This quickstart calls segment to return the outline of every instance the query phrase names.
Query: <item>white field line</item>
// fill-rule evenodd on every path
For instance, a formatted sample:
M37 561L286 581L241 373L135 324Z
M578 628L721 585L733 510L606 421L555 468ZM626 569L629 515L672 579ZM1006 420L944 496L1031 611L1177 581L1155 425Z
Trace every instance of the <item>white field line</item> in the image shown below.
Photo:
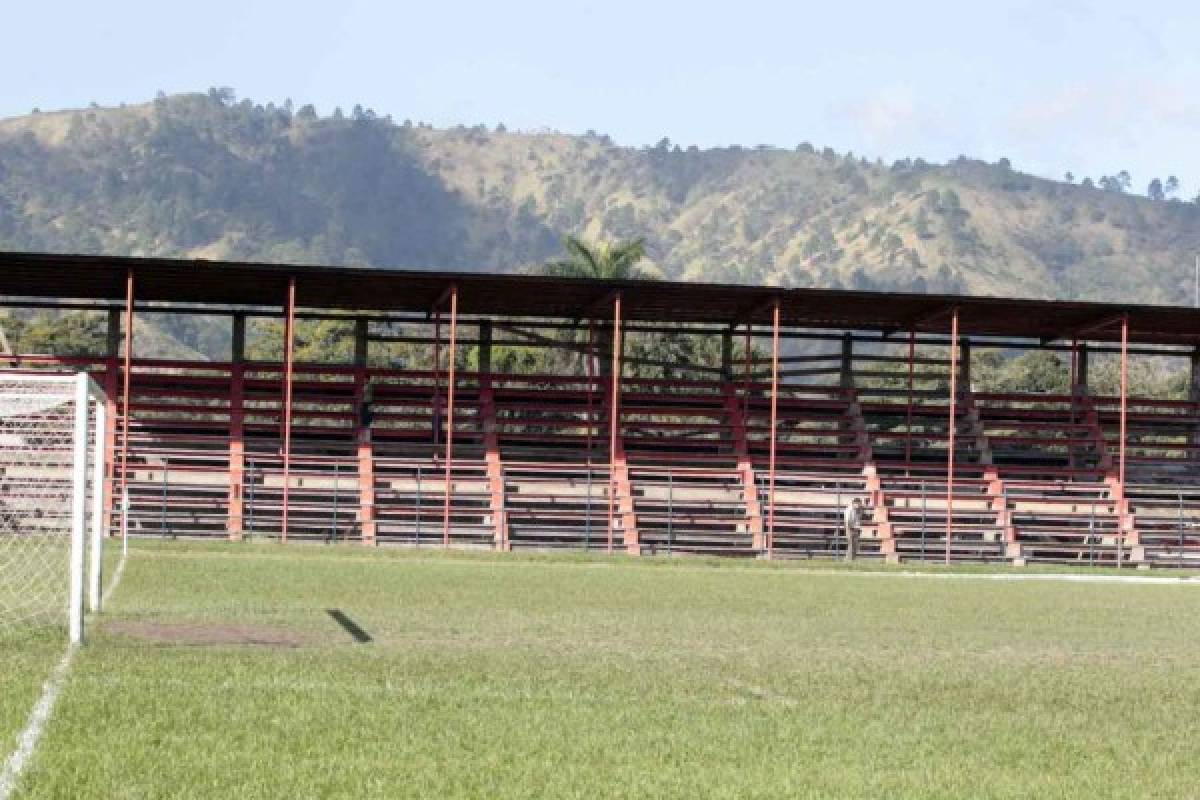
M109 600L120 582L126 565L127 555L123 554L114 572L113 579L106 591L104 593L101 600L101 609L107 607Z
M0 776L0 800L8 800L16 788L19 778L31 759L64 685L77 647L70 645L44 685L43 692L33 709L27 722L19 737L17 746L5 763L3 772ZM102 598L101 607L106 606L122 577L126 561L123 556L114 573L113 580Z
M32 757L63 686L77 646L71 644L44 686L43 693L34 707L27 722L19 738L17 747L6 761L3 772L0 776L0 800L7 800L16 788L20 776Z
M1000 581L1025 581L1200 586L1200 576L1186 577L1073 573L997 572L976 572L859 569L816 569L788 565L776 570L730 564L689 566L681 563L658 567L652 564L639 564L636 560L620 561L569 561L508 559L504 558L480 559L427 556L407 556L398 558L346 555L339 554L329 559L327 563L361 563L385 566L402 566L406 564L430 564L484 567L605 569L626 566L650 569L660 568L671 572L743 572L774 576L798 575L811 576L887 578L919 578ZM151 558L226 558L252 560L294 560L292 556L282 553L225 552L215 551L163 552L144 551L142 555Z

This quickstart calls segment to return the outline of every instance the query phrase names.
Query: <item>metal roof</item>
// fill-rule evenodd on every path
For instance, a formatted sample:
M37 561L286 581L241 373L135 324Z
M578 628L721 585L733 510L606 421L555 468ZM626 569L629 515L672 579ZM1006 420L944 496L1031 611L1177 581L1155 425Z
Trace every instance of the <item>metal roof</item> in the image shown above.
M377 312L426 312L443 299L449 286L458 285L460 313L466 315L557 318L610 317L612 298L620 291L625 319L669 323L770 324L774 299L780 299L782 324L791 327L927 333L947 333L952 308L959 308L961 335L1054 339L1120 340L1120 317L1129 314L1131 342L1166 344L1200 344L1200 310L1184 307L803 288L795 289L666 281L599 281L531 275L449 272L154 258L0 252L0 296L123 302L128 271L134 272L136 302L197 303L230 308L253 306L281 307L290 277L297 278L297 306L308 309Z

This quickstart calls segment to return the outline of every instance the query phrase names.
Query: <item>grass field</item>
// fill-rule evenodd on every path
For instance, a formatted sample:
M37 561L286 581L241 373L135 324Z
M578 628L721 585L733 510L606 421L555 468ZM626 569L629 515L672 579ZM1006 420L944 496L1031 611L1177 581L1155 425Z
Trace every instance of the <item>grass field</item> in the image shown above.
M38 631L5 631L0 637L0 763L16 745L16 738L41 693L43 684L63 655L65 633L57 630Z
M1200 586L941 580L750 564L522 557L271 546L178 545L136 547L113 601L78 658L33 765L21 781L20 798L579 797L1162 797L1200 795ZM26 656L5 655L0 730L14 730L44 675L16 680L53 662L33 647Z

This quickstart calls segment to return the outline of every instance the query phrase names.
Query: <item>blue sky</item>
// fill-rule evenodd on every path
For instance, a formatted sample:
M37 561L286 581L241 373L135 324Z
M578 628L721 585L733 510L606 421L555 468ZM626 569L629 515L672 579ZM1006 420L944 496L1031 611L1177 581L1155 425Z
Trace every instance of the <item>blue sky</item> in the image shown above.
M504 122L509 128L607 132L622 144L648 144L665 136L682 145L769 144L790 147L802 141L887 160L910 155L941 161L963 154L993 160L1005 155L1019 168L1050 177L1110 174L1127 168L1140 192L1151 177L1178 174L1190 199L1200 187L1200 2L820 2L547 2L385 2L362 0L311 2L90 0L10 4L3 13L9 34L0 53L0 117L65 107L149 100L154 94L228 86L257 101L313 103L323 112L360 103L384 114L442 125Z

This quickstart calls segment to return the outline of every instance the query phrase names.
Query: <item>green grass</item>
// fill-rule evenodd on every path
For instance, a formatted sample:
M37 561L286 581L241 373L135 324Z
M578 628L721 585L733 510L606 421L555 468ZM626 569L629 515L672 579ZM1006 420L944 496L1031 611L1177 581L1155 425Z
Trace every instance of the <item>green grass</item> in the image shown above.
M20 610L22 621L0 625L0 764L15 747L17 738L54 668L67 650L66 611L66 543L42 549L52 551L48 557L43 551L32 563L40 563L42 558L60 558L64 563L60 573L61 585L52 587L45 582L54 579L53 571L42 572L31 580L27 572L31 560L18 550L22 543L11 537L0 544L0 608L11 613ZM119 560L119 549L114 547L105 549L104 572L107 585ZM35 611L40 615L36 619L25 616Z
M65 631L54 630L9 630L0 632L0 766L17 744L17 738L40 694L44 683L65 651Z
M1195 795L1195 764L1200 762L1200 586L941 581L730 563L444 554L315 547L164 545L136 549L111 606L79 657L20 798L529 797L1137 797ZM358 645L327 610L338 608L374 638Z

